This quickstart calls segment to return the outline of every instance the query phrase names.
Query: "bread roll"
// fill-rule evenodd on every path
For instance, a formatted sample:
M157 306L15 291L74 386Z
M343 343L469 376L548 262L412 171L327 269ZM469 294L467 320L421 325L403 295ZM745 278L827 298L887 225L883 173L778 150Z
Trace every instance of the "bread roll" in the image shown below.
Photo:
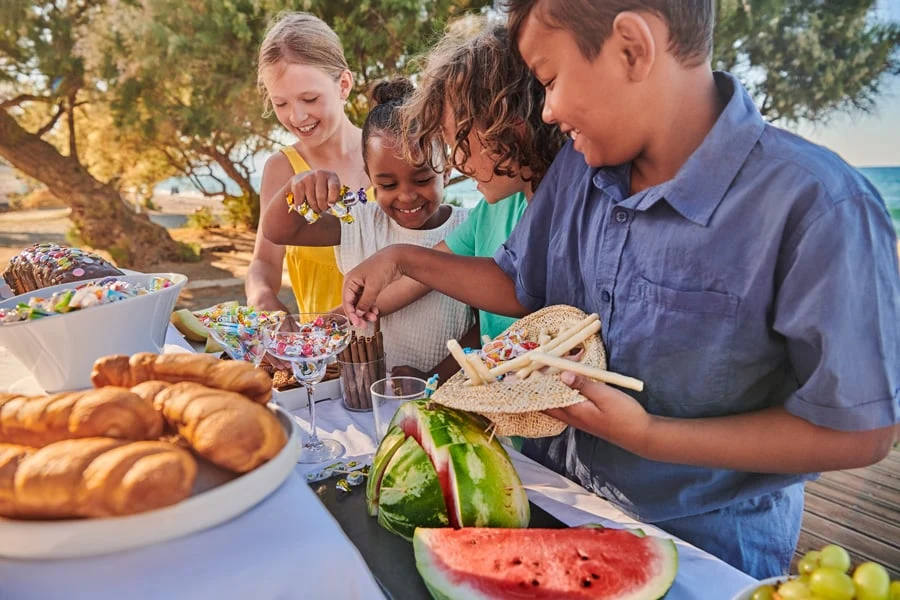
M0 442L38 447L66 439L101 436L132 440L156 439L162 432L163 420L151 403L126 389L117 387L108 387L98 390L59 393L51 396L23 396L15 394L0 394Z
M104 517L134 514L175 504L189 496L196 476L197 465L190 453L164 442L154 441L126 442L109 438L85 438L57 442L36 450L20 446L0 444L0 516L34 518Z
M99 358L94 365L91 379L94 386L98 388L111 385L129 388L146 381L155 380L173 383L186 381L199 383L205 386L243 394L255 402L266 405L272 395L272 380L265 372L244 361L226 361L204 354L183 353L165 354L139 353L132 356L116 355Z

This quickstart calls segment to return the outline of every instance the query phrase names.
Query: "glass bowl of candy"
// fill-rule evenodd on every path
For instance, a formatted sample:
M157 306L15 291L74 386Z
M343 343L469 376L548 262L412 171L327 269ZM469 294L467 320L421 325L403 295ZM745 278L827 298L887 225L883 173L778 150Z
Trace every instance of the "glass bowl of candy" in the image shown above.
M891 581L889 571L883 566L874 562L864 562L852 568L850 556L845 549L837 545L829 544L820 549L807 552L797 563L797 574L764 579L746 588L736 595L732 600L900 600L900 580Z
M187 282L187 276L175 273L156 273L107 277L48 287L17 296L0 302L0 345L20 362L47 393L90 387L90 374L95 360L106 355L162 351L170 316L180 292Z

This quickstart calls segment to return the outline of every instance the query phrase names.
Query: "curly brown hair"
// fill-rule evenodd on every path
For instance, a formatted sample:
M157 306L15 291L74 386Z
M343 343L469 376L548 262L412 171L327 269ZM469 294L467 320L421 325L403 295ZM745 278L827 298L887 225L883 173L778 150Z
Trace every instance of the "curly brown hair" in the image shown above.
M541 118L544 91L524 63L509 50L510 44L506 27L487 24L483 18L467 17L452 24L444 36L425 58L419 86L401 108L404 148L408 160L415 164L448 164L467 175L465 164L471 156L468 138L473 131L495 159L494 173L498 176L523 177L535 190L566 139L557 127L544 123ZM457 129L454 139L443 139L441 124L448 106ZM529 174L521 175L526 168Z

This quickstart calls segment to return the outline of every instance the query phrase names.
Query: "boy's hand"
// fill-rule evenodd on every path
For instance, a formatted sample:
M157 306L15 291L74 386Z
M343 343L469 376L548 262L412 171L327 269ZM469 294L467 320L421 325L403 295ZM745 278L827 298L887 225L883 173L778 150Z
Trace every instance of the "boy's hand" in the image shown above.
M560 374L561 381L584 396L585 401L565 408L549 409L545 413L570 425L599 437L637 454L647 446L645 442L652 417L645 410L633 397L608 385L588 380L583 376L568 372Z
M371 256L355 268L345 274L342 295L342 308L353 326L359 327L377 319L378 311L375 303L379 293L391 283L402 276L396 257L395 247L390 246Z
M326 211L338 201L341 186L339 178L334 172L323 170L312 170L295 175L291 180L290 190L294 197L294 205L298 206L305 202L316 213L320 214Z

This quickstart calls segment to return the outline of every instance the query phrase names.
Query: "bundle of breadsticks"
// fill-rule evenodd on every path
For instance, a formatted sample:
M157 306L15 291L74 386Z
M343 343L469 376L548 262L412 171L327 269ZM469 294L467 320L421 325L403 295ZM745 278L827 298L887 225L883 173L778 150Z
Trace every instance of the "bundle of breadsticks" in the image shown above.
M195 354L160 355L143 353L132 356L108 356L96 361L91 378L97 389L44 396L0 395L0 517L46 519L130 515L177 503L191 495L198 467L194 454L216 465L238 473L248 472L276 455L286 443L286 433L276 417L265 405L272 392L269 377L248 363L219 360L211 356Z
M498 435L515 435L525 437L542 437L556 435L565 430L566 424L545 414L544 410L574 405L583 400L581 395L560 381L558 374L563 370L579 373L589 378L638 391L643 390L643 383L636 379L606 371L606 356L599 333L601 325L596 314L588 315L572 306L556 305L540 310L519 320L494 340L485 339L483 348L464 351L455 339L448 341L448 349L460 364L461 370L436 391L432 398L437 402L450 407L479 413L491 420Z
M383 335L376 319L374 335L370 336L359 336L354 330L348 347L338 355L338 363L341 367L341 372L344 403L349 410L372 410L372 405L370 387L375 382L385 377L386 373Z

